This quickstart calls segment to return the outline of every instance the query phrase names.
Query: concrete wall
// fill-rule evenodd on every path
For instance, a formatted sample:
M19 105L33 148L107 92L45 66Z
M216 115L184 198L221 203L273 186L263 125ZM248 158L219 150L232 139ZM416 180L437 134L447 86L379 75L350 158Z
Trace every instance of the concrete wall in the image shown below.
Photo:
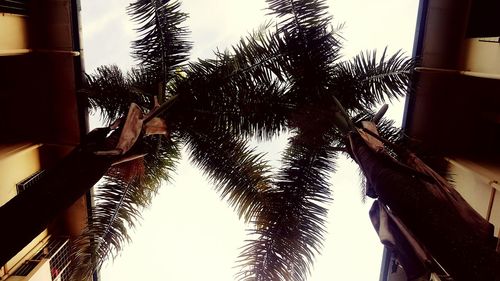
M43 259L27 277L26 275L25 281L52 281L50 266L49 260L45 259ZM9 281L11 280L6 280Z
M28 2L29 8L26 15L17 15L0 13L0 121L0 131L5 133L0 134L0 207L17 194L16 184L38 171L53 166L80 142L80 126L85 127L79 119L76 91L80 73L80 57L78 39L79 34L75 34L74 25L76 21L71 0L37 0ZM87 220L86 197L82 197L49 227L52 234L56 233L74 236L80 233ZM0 277L12 272L24 260L29 259L41 241L47 238L49 231L44 231L4 266L0 268ZM8 226L0 225L0 231L8 231Z
M0 206L4 204L17 195L17 190L16 185L40 170L49 168L53 166L72 150L73 146L49 145L22 143L15 144L0 144ZM86 224L87 220L86 198L84 195L62 214L60 218L56 218L57 226L53 225L53 231L74 237L80 235ZM32 241L0 270L0 277L5 274L10 274L25 260L30 258L41 248L40 243L48 237L49 233L46 229ZM0 238L2 231L9 231L9 225L0 225Z
M479 38L465 39L463 45L463 59L461 67L461 70L490 74L495 74L500 75L500 43L493 43L498 41L498 37L492 37L490 38Z
M22 15L17 15L4 13L0 13L0 56L5 55L11 55L20 54L28 52L28 28L27 17Z
M451 171L455 184L457 190L472 207L491 223L495 226L495 235L498 236L500 228L500 191L498 190L500 179L500 165L496 165L492 163L477 161L472 161L468 159L459 158L457 159L449 159L452 164Z
M32 257L46 245L49 238L48 230L44 230L34 239L27 245L15 256L6 264L1 268L0 273L0 277L3 281L3 277L13 274L22 264L25 260L29 260ZM5 230L8 231L8 228Z
M31 175L40 170L41 166L39 144L21 144L0 145L0 206L4 204L17 195L16 184L27 178Z

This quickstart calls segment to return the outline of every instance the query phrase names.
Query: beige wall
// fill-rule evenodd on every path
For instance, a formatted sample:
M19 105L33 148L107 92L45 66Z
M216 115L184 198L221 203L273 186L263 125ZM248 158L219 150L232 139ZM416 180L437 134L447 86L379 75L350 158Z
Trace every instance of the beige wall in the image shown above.
M43 259L30 274L26 277L25 281L52 281L51 273L50 268L50 264L48 259Z
M28 45L27 18L26 16L10 14L0 13L0 55L11 55L20 54L28 52Z
M31 143L21 143L17 144L0 144L0 206L4 204L17 195L17 191L16 184L22 181L41 169L54 165L72 150L72 146L30 144ZM77 201L61 215L61 220L57 226L59 231L71 236L76 236L80 235L87 222L87 218L86 197L84 196ZM34 255L48 237L48 232L45 230L21 251L2 268L0 268L0 280L2 275L11 273L25 260ZM0 228L0 237L3 231L9 231L8 227Z
M10 277L5 280L7 281L52 281L51 273L50 268L50 264L48 259L44 259L26 276L10 276Z
M491 213L490 222L494 224L495 226L495 234L498 236L500 236L500 190L496 190L496 191L493 204Z
M47 230L45 230L41 233L27 245L15 256L6 264L2 268L2 274L0 274L0 277L5 274L10 275L14 272L21 266L24 261L29 259L32 257L41 249L47 244L49 237ZM9 231L7 229L2 231Z
M39 149L41 145L37 144L15 144L11 145L0 145L0 206L4 204L14 197L17 195L16 184L20 182L39 170L41 167Z
M488 218L488 212L491 202L491 211L489 214L489 220L495 227L495 235L498 235L500 227L500 190L495 189L499 187L496 183L500 182L500 165L464 159L450 159L451 165L451 173L455 182L456 189L469 204L484 217Z
M464 40L463 49L463 55L462 70L482 73L491 74L500 74L500 43L484 42L482 41L498 41L498 37L493 37L491 38L472 38Z
M17 195L16 184L20 182L41 169L40 152L41 145L37 144L22 143L16 144L0 144L0 206L4 204ZM44 241L48 235L47 231L43 231L30 243L4 266L1 274L11 273L25 260L29 258L37 252L42 246ZM9 231L8 227L5 227L0 230L0 236L2 231Z

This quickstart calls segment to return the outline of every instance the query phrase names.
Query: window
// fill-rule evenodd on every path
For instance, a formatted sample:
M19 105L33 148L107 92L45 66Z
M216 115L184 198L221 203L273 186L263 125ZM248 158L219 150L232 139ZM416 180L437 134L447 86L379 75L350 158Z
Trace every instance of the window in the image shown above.
M23 192L29 188L37 183L39 179L43 176L44 172L44 170L41 170L33 174L16 185L17 190L17 194L19 194L22 192Z

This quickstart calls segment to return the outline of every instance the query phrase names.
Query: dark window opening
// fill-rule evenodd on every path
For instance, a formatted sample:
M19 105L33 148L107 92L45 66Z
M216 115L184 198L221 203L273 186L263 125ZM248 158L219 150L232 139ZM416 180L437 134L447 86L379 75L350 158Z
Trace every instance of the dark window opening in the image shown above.
M496 37L500 36L500 0L472 0L471 6L469 14L469 18L467 30L467 37L471 38L484 37Z
M26 15L28 12L28 6L29 0L0 0L0 13L6 13L19 14Z
M26 276L38 265L38 261L32 260L26 260L13 274L13 276Z

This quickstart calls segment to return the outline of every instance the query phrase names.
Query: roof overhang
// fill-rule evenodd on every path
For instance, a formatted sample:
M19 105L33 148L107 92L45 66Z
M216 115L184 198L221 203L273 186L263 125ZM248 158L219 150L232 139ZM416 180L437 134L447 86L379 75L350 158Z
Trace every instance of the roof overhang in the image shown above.
M463 0L442 0L438 1L428 0L421 0L420 4L414 48L414 55L419 61L420 70L415 72L413 88L407 99L404 122L405 132L429 149L450 155L487 154L500 153L498 142L500 138L500 94L500 80L475 76L459 70L463 66L464 50L470 6L471 1Z

